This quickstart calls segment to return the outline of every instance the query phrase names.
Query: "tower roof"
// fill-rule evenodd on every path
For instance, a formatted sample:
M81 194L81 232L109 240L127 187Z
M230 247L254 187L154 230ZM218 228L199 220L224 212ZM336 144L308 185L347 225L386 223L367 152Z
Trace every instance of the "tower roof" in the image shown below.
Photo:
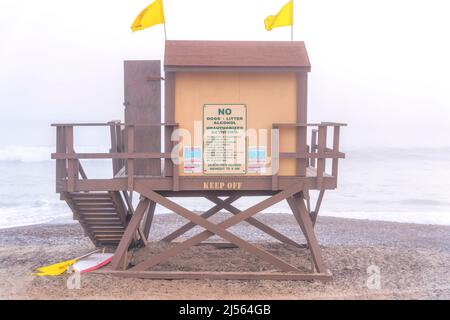
M166 71L184 71L195 70L197 71L206 70L204 71L234 69L264 70L268 69L292 71L310 71L310 63L304 42L298 41L187 41L171 40L166 42L165 57L165 67Z

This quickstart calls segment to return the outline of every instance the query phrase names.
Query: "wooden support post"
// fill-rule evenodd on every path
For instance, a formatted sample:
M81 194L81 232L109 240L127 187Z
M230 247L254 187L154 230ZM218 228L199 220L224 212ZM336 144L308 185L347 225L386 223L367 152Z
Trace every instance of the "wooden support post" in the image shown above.
M150 201L150 203L148 207L144 224L143 230L143 234L146 240L147 239L148 239L150 231L153 221L156 205L157 204L153 201Z
M77 159L69 159L68 162L68 176L67 187L69 192L71 192L75 191L76 182L78 179L78 174L79 170L77 165L78 161ZM73 126L66 126L65 128L66 146L66 153L70 154L74 154L74 145Z
M109 121L110 127L110 132L111 144L110 153L116 153L118 152L118 148L116 132L116 123L115 121L111 121L110 123ZM112 159L113 175L115 176L120 169L119 165L118 163L119 159Z
M272 127L271 138L271 162L272 186L272 190L276 192L279 188L278 181L278 173L280 164L279 159L279 151L280 153L279 146L279 130L280 130L278 126L274 126Z
M311 139L311 153L315 153L317 149L317 132L319 132L315 129L312 130ZM315 167L316 165L316 159L313 157L311 157L310 160L310 165L311 167Z
M304 234L311 252L312 257L316 268L319 273L327 273L327 270L321 254L321 250L315 235L313 226L310 215L308 213L306 207L300 194L300 193L292 197L290 201L294 204L291 208L293 212L294 216L302 227Z
M60 192L62 190L61 185L67 176L67 170L66 172L67 164L67 160L63 159L58 159L60 160L56 160L56 192ZM60 126L57 127L56 138L56 152L59 153L66 153L65 136L65 132L64 127Z
M172 188L173 186L173 191L179 191L179 165L178 167L179 159L177 154L175 159L171 159L173 168L172 169L173 177L173 181ZM172 128L172 136L174 139L174 141L172 141L172 149L173 151L175 147L178 142L179 137L177 125ZM174 155L172 152L172 157L174 157Z
M128 159L127 162L127 166L128 186L128 190L133 192L134 188L134 159ZM128 144L127 142L128 149L128 153L134 153L134 136L135 130L134 126L127 126L127 138Z
M325 153L327 136L327 127L323 125L319 125L318 138L318 153L322 154L323 155ZM317 185L319 189L322 189L323 183L323 176L325 172L326 159L324 157L320 157L317 161Z
M115 127L116 131L117 147L117 152L121 153L125 151L124 146L124 140L122 127L119 122ZM123 168L121 167L124 167L125 163L124 159L116 159L118 160L119 170Z
M146 198L141 198L141 199L136 210L127 226L126 230L121 239L113 257L111 264L112 269L116 270L120 268L125 262L122 260L126 259L126 255L129 246L134 237L146 210L150 201Z
M339 153L339 142L340 130L340 126L334 126L333 137L333 152L337 153L338 151ZM333 158L332 163L332 176L336 179L336 183L337 183L338 169L338 158Z

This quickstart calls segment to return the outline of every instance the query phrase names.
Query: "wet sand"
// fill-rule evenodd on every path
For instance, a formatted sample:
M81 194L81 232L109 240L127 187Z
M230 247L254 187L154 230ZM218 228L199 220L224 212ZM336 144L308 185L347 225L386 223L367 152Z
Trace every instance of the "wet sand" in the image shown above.
M123 279L106 275L94 274L81 275L81 289L67 289L68 274L57 277L35 277L31 275L35 268L75 257L95 249L77 224L57 225L40 225L0 230L0 299L7 299L450 299L450 226L422 225L320 217L316 229L326 263L333 274L333 280L328 282L310 281L286 281L176 280ZM210 246L199 246L177 256L168 263L156 266L154 270L173 270L272 271L273 267L262 262L257 258L238 249L216 249ZM251 226L242 224L229 230L243 238L249 239L292 263L305 268L309 267L308 252L304 249L281 245ZM266 224L269 220L274 228L297 241L305 242L292 216L287 214L259 214L257 218ZM149 240L159 239L185 222L174 215L156 215ZM373 264L380 270L380 289L368 289L367 284L369 276L366 269ZM147 255L159 251L164 244L152 244L147 248L133 253L132 262L136 263ZM187 236L194 234L200 229L194 229ZM212 237L209 241L221 239Z

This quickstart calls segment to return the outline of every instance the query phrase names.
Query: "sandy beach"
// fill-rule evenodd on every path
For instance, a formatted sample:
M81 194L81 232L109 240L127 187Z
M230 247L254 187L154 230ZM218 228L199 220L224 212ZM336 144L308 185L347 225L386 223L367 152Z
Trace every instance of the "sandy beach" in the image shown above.
M123 279L101 274L89 274L81 276L81 289L68 289L66 284L68 275L56 277L35 277L31 275L35 268L81 255L95 249L77 224L55 225L41 225L4 229L0 230L0 299L7 299L450 299L450 226L423 225L320 217L316 229L326 262L334 277L331 282L305 281L270 281L164 280ZM241 270L272 270L256 258L237 249L216 249L210 246L200 246L174 258L168 263L157 266L154 270L222 270L226 271ZM251 240L294 263L308 267L307 250L278 244L246 223L231 229L237 235ZM260 214L257 218L264 222L270 220L274 228L300 242L304 241L292 216L287 214ZM160 238L182 224L184 220L173 215L156 215L149 240ZM367 268L373 264L380 269L381 284L379 289L369 289L366 284L368 277ZM146 248L133 254L132 262L136 262L146 255L157 251L162 244L152 244ZM196 233L199 229L193 229L190 234Z

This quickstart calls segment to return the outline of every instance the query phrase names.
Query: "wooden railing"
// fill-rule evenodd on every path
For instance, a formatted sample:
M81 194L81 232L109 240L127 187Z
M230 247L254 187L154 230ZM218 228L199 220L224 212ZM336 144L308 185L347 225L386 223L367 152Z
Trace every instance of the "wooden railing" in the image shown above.
M125 124L118 121L112 121L107 123L84 123L52 124L56 129L56 153L52 153L52 159L56 159L56 184L57 192L61 191L61 182L67 182L67 192L75 191L76 182L80 179L87 179L86 174L79 160L86 159L112 159L113 174L114 178L123 167L126 171L127 188L130 192L134 189L135 169L135 159L159 160L163 159L165 164L161 177L172 177L172 191L179 191L179 180L178 159L172 159L171 151L168 147L173 148L176 141L166 144L164 152L135 152L135 127L165 127L171 129L172 134L178 127L177 123L133 124ZM272 135L271 139L272 173L272 190L279 190L279 159L296 159L296 176L304 178L307 174L307 168L314 168L317 188L321 189L323 180L326 173L326 160L330 158L332 162L330 176L337 180L338 170L338 159L345 158L345 154L339 151L339 142L340 128L346 124L327 122L312 124L284 123L273 123L272 128ZM75 152L74 143L74 127L99 127L102 126L110 127L111 141L110 153L83 153ZM296 128L296 152L284 152L279 150L279 140L285 128ZM332 128L332 147L327 147L327 134L328 128ZM306 142L308 128L312 128L310 146Z
M345 158L345 154L339 151L340 133L340 127L346 126L346 124L330 122L323 122L319 123L304 124L294 123L274 123L272 126L272 135L271 139L272 153L272 190L278 190L278 177L279 159L296 159L296 172L297 176L306 176L307 166L315 168L316 172L317 185L320 190L326 170L326 159L332 159L331 176L337 180L338 170L338 158ZM283 152L279 150L280 140L280 136L282 136L282 130L288 128L296 128L296 152ZM327 148L327 130L329 127L333 128L332 135L332 148ZM307 145L306 140L308 128L313 128L311 131L311 145ZM278 153L278 158L274 157Z
M135 127L168 127L174 130L179 126L175 123L137 124L125 124L118 121L113 121L106 123L80 123L52 124L56 129L56 153L52 153L52 159L56 159L56 187L58 192L60 189L60 183L67 180L67 188L69 192L74 191L76 181L80 178L87 179L86 175L80 163L80 159L112 159L113 171L113 175L116 175L122 167L126 168L128 182L127 184L129 192L133 190L134 182L134 161L137 159L165 159L165 166L171 165L173 174L173 184L175 191L178 187L178 165L171 158L171 150L165 150L165 152L135 152ZM74 145L74 127L100 127L105 126L110 127L111 141L110 153L83 153L75 152ZM125 136L127 141L124 142ZM164 171L163 175L167 174Z

